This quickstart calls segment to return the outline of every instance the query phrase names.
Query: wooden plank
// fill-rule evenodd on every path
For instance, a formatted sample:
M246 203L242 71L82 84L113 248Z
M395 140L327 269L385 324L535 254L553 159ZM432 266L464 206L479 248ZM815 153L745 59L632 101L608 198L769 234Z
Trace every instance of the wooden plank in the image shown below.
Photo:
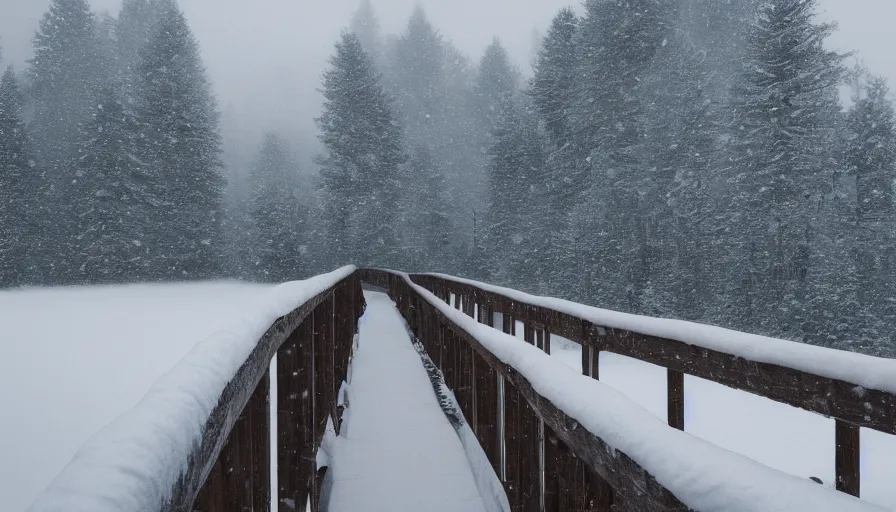
M860 428L837 419L835 438L836 445L835 454L836 486L837 490L858 497L860 493Z
M278 431L278 508L281 512L304 511L308 497L309 466L304 462L313 456L315 448L312 425L312 385L313 381L312 366L313 353L311 349L313 330L312 319L308 319L296 331L278 353L277 375L278 383L278 409L277 413Z
M330 297L337 285L319 294L295 310L277 320L258 342L252 352L225 388L204 426L202 438L188 458L185 471L170 489L170 507L174 510L193 510L200 493L204 494L203 503L218 499L230 499L221 495L213 497L202 487L215 485L214 468L218 465L228 438L259 385L268 372L271 360L288 338L319 304Z
M202 512L227 512L264 511L268 510L270 501L270 429L268 403L269 379L267 374L259 383L246 407L236 422L220 455L195 503L194 510Z
M499 474L500 455L498 451L498 380L495 372L482 357L474 353L473 357L476 370L476 436L497 474Z
M896 394L861 387L851 383L815 375L782 366L746 360L740 357L676 341L624 330L607 328L603 337L582 328L586 321L568 314L532 305L522 304L499 295L468 285L439 279L440 284L450 290L469 294L476 300L492 304L497 312L519 315L537 315L545 320L547 328L556 334L586 346L599 344L599 349L638 359L686 374L695 376L829 417L839 418L851 424L896 435ZM527 316L518 316L525 323L531 319Z
M540 509L538 486L540 476L537 471L526 471L525 467L537 467L537 420L541 419L595 474L602 478L595 481L601 488L598 494L604 495L609 492L610 485L632 501L632 510L668 510L683 511L687 508L669 492L657 483L655 479L622 452L611 448L599 438L579 427L578 423L535 392L530 383L513 369L508 367L482 346L477 340L446 317L442 317L450 332L475 348L496 372L503 376L504 388L506 463L505 483L512 511ZM510 330L513 326L510 316L505 313L504 329Z
M592 480L599 477L592 474L585 464L572 453L569 449L550 429L547 434L545 446L545 469L546 481L545 512L609 512L612 504L612 491L606 483L597 484Z
M684 402L685 398L684 389L684 374L678 371L672 370L667 370L667 404L668 424L672 427L683 431L685 429L684 422Z
M582 374L586 376L591 376L592 371L591 368L591 358L592 360L591 352L592 348L588 346L581 346L581 360Z

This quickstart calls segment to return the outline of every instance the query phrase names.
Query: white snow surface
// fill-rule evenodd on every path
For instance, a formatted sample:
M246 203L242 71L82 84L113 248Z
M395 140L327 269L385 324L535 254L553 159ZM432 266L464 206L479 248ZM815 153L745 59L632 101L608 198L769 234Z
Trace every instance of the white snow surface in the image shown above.
M812 482L771 468L747 457L721 448L688 433L673 429L650 412L602 382L584 376L557 358L549 356L535 347L478 322L440 300L422 287L412 284L418 292L453 321L479 340L485 348L519 372L532 384L535 390L589 431L630 457L688 506L701 512L787 512L797 510L811 510L815 512L880 511L886 509Z
M194 346L174 367L155 382L140 402L125 412L88 440L77 452L72 460L27 510L35 512L67 511L71 512L134 511L153 510L168 499L173 484L186 467L187 456L201 440L202 430L221 393L273 322L352 273L355 267L346 267L332 273L301 281L255 291L250 300L241 300L239 310L221 311L222 315L206 316L210 324L203 326L206 338ZM114 334L125 341L134 331L149 329L160 319L152 317L153 310L146 310L147 315L125 325L115 322L119 330ZM124 348L122 356L139 358L150 352L159 352L166 339L142 339L148 346L131 354ZM114 378L95 378L77 383L76 393L83 393L89 384L104 387L117 385ZM80 353L70 361L78 366L96 356L109 360L103 353ZM41 457L50 447L33 444L27 457ZM195 309L203 310L205 305L179 302L189 318ZM112 293L108 303L110 320L114 319L116 302ZM12 349L23 354L35 348L16 345ZM176 287L168 291L173 298L180 296L182 291ZM61 432L67 428L64 419L54 430ZM31 406L42 409L46 405L38 401ZM4 382L4 398L11 383ZM29 329L42 329L40 324L31 324ZM121 380L127 382L130 376L124 375ZM31 320L39 322L32 311ZM76 409L73 414L84 414Z
M428 375L408 335L405 322L386 294L366 291L367 309L361 320L358 346L353 358L352 378L348 389L349 406L345 411L343 431L326 446L332 465L327 473L333 484L327 509L331 512L356 511L384 512L413 511L442 512L486 512L474 475L460 440L441 409Z
M425 274L477 287L483 290L499 294L516 301L548 308L587 320L598 326L621 329L683 342L693 345L741 357L747 360L784 366L820 376L844 381L870 389L896 393L896 360L870 356L820 347L680 320L646 317L597 308L555 298L536 296L515 290L442 274Z

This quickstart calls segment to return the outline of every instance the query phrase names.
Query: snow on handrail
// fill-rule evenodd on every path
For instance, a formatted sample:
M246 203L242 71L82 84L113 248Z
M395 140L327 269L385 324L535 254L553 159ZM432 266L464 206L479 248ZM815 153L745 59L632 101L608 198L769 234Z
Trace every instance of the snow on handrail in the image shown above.
M520 291L447 275L434 274L421 274L475 287L519 302L550 309L583 319L603 327L621 329L646 335L669 339L728 354L752 361L777 365L832 379L844 381L870 389L896 393L896 360L871 356L810 345L681 320L655 318L618 312L584 305L561 299L531 295Z
M597 380L579 374L534 346L478 322L447 304L426 289L412 282L408 275L400 274L411 287L452 322L464 330L501 361L511 367L530 383L535 391L599 439L628 456L687 506L702 512L781 512L797 510L810 510L818 512L880 511L885 509L802 478L787 474L668 426L653 415L623 395ZM496 287L487 287L492 291L530 303L532 296ZM565 306L551 300L539 305ZM577 313L589 311L571 308ZM619 326L632 327L620 321ZM662 330L667 337L670 331Z
M32 512L107 512L164 510L169 504L174 487L187 471L189 460L201 444L207 422L226 388L253 352L259 342L275 321L294 311L354 273L356 268L349 266L328 274L277 286L264 295L244 316L202 341L170 371L156 382L139 404L119 417L89 440L28 510Z

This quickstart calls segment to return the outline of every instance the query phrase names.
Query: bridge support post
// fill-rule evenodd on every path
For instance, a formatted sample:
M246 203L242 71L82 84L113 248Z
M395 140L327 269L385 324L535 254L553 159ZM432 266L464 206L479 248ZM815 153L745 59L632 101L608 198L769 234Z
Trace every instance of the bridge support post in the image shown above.
M201 512L240 512L244 510L268 510L270 501L270 428L268 403L269 397L269 373L267 372L258 385L231 431L226 443L193 508Z
M853 425L837 419L835 436L836 442L835 454L836 484L837 490L857 497L860 497L860 428Z
M667 369L668 410L667 413L669 426L684 431L684 374L679 371Z

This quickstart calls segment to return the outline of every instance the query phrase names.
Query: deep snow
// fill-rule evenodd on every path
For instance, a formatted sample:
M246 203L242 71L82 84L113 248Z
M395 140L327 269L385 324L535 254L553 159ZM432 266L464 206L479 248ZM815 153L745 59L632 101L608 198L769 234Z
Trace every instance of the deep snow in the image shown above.
M203 429L227 384L231 381L264 334L278 318L291 312L352 273L355 267L345 267L334 272L274 287L256 295L240 313L218 323L214 332L194 346L186 356L154 383L142 400L92 437L76 453L72 460L28 509L32 512L102 512L140 511L159 507L170 500L172 487L186 470L189 457L202 438Z
M477 322L437 298L422 287L412 285L447 316L478 339L483 346L526 378L536 391L611 446L624 452L654 476L659 483L671 491L689 507L706 512L759 512L805 510L838 512L848 510L884 510L869 500L857 500L847 495L823 488L802 477L791 475L725 449L692 433L684 433L666 426L664 419L642 407L610 385L582 376L577 365L565 363L570 357L549 357L535 347ZM636 369L625 373L638 379L637 389L643 390L645 381ZM737 392L729 406L737 407L746 394ZM711 414L724 414L721 409Z
M485 508L461 442L442 410L420 358L408 336L405 323L387 295L366 291L368 307L360 323L358 349L353 360L352 377L348 390L349 406L341 435L328 446L333 484L329 511L334 512L364 510L374 512L409 511L454 511L485 512Z
M46 289L0 292L0 410L4 411L0 426L0 486L4 510L19 512L29 505L72 458L76 451L96 432L139 402L153 383L189 352L196 343L213 334L220 324L240 314L269 286L225 282L200 284L119 286L115 287Z

